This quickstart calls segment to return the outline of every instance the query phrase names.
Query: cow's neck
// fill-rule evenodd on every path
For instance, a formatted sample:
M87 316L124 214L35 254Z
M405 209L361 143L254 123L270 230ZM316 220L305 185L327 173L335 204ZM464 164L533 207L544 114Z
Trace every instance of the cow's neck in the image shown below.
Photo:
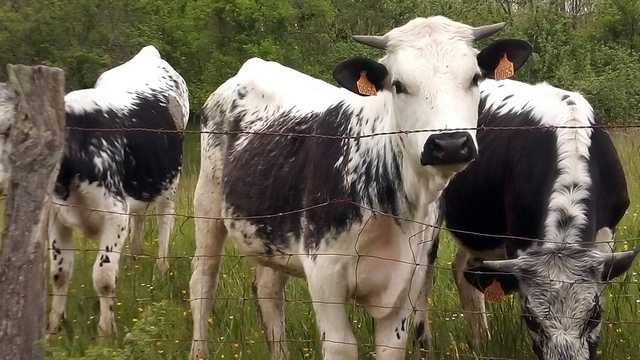
M403 154L401 144L397 135L385 134L393 131L390 120L392 115L383 111L391 107L384 107L381 101L365 107L360 111L354 111L354 117L349 130L350 136L360 136L360 139L346 140L344 154L348 159L346 168L348 186L352 200L368 208L400 217L411 217L411 201L407 198L406 187L402 176L403 170ZM380 116L373 116L367 113L374 112L379 111Z
M592 128L569 128L563 127L555 130L557 141L557 151L558 155L557 162L558 175L554 182L549 200L544 228L545 240L557 243L576 243L581 242L582 236L588 225L587 211L590 204L592 182L589 170L589 148L591 144L591 138ZM548 125L575 126L585 126L584 120L579 117L571 117L558 124L552 123Z

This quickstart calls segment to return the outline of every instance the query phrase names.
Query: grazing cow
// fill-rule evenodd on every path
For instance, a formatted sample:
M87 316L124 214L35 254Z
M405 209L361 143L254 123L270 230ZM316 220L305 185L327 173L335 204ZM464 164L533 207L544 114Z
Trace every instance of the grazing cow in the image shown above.
M452 266L465 316L469 321L474 339L478 341L488 334L484 304L481 291L500 297L501 293L518 292L523 317L530 333L534 351L539 359L550 360L566 359L581 360L594 359L601 327L602 301L601 295L604 284L627 270L640 249L610 254L616 226L629 206L625 177L613 143L604 129L590 126L602 124L590 105L580 94L559 89L546 84L531 85L509 80L499 82L488 80L480 85L482 96L477 137L479 157L452 180L443 195L445 202L445 220L460 246ZM517 127L541 127L522 131Z
M0 194L6 194L10 174L9 155L11 151L11 146L8 139L10 127L13 121L14 115L14 98L15 96L13 88L7 83L0 83Z
M159 236L159 266L164 268L169 237L174 219L174 200L182 159L182 133L188 119L188 93L186 84L180 75L164 60L153 46L147 46L129 61L102 74L94 88L74 91L65 96L65 106L68 131L64 152L57 181L49 223L50 259L53 288L52 308L49 317L49 331L56 330L64 314L73 261L72 228L78 228L86 237L100 239L100 245L93 269L93 282L100 302L99 336L108 336L115 332L113 308L119 260L127 233L130 214L144 214L148 206L155 206L158 220ZM141 233L136 234L134 222L133 241L140 242ZM142 222L143 218L135 216L134 221Z
M344 90L275 63L253 58L209 97L203 109L201 167L194 200L197 250L192 265L190 292L194 326L191 359L208 358L207 329L225 239L229 236L239 250L259 264L254 286L272 358L287 359L283 316L284 287L289 275L306 277L313 302L325 359L357 359L357 344L346 313L346 302L353 297L377 321L376 348L377 359L404 359L408 315L424 280L426 259L432 244L426 224L435 222L437 200L450 178L476 156L475 131L479 98L478 81L485 76L491 77L505 54L517 70L529 57L532 46L521 40L498 40L478 54L471 44L500 30L504 23L475 28L440 17L415 19L383 36L355 36L356 41L387 51L380 63L363 57L343 61L333 70L334 77ZM394 134L371 136L386 131Z

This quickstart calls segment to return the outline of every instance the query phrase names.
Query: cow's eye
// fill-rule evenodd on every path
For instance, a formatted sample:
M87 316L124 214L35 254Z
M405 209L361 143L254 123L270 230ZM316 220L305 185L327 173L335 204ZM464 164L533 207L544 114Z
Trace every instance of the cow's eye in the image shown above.
M398 80L394 80L392 84L394 87L397 94L407 93L407 91L404 85Z
M477 87L479 82L481 78L481 74L477 73L473 76L471 83L471 87Z

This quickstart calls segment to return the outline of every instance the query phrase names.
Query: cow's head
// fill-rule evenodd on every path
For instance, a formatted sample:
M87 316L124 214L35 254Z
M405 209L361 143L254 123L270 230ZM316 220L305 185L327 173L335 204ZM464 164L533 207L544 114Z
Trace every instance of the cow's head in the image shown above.
M494 78L496 70L513 73L525 63L532 51L531 45L525 41L512 39L496 41L481 51L474 49L473 42L490 36L505 27L502 23L475 28L440 16L428 18L418 18L381 36L353 36L356 41L386 51L386 56L378 62L367 58L353 58L338 64L333 72L333 76L340 85L359 95L376 95L384 98L385 104L392 109L392 117L397 131L407 131L401 136L409 163L417 169L425 167L445 171L458 171L477 156L477 147L475 136L480 96L478 84L483 78ZM501 60L505 56L512 65L508 70L502 71Z
M484 261L483 266L470 268L464 273L467 281L483 292L496 281L505 293L518 292L522 315L529 330L535 355L542 360L587 360L595 358L601 327L602 303L602 288L607 282L628 270L634 259L640 251L640 247L633 250L614 253L602 252L592 248L585 248L576 244L547 244L528 251L516 259L493 261Z
M0 195L6 195L11 170L9 162L9 156L11 152L11 145L9 141L9 130L14 118L14 92L12 87L8 84L0 83Z

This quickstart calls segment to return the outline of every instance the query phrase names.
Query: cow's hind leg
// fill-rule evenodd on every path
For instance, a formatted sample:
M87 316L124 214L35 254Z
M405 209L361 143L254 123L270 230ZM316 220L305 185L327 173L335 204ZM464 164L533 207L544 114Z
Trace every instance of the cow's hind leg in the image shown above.
M100 338L106 338L110 337L116 333L116 329L113 305L116 291L116 287L119 268L119 261L128 229L128 224L129 218L128 211L128 207L123 200L117 199L106 200L113 201L113 207L105 209L103 227L100 234L100 247L98 250L97 259L93 266L93 282L94 288L99 297L100 305L100 317L98 325L98 330Z
M221 218L222 200L221 196L220 179L214 177L206 167L204 163L195 191L194 200L195 230L196 238L196 251L191 264L192 272L190 283L190 302L193 319L193 336L189 359L209 359L208 340L208 319L211 312L218 279L218 274L224 251L224 243L227 235L227 231Z
M284 310L285 294L285 289L289 276L286 274L268 267L258 265L256 270L253 288L257 301L262 324L266 337L272 360L285 360L289 358L289 354L286 339Z
M52 206L51 213L49 219L49 233L48 231L50 250L50 271L52 278L52 291L51 310L49 317L48 331L52 333L59 330L60 322L65 316L65 312L70 279L72 274L74 257L73 248L72 229L66 226L57 218L56 209Z
M157 203L156 208L156 215L158 230L158 253L156 263L157 268L164 274L168 269L168 264L167 259L169 242L175 219L174 199L178 182L177 177L176 179L170 188Z
M490 338L488 327L483 294L465 280L464 271L468 266L469 260L469 253L460 246L452 264L452 270L454 279L457 286L461 304L463 309L463 314L469 325L472 333L472 339L475 346L480 346L486 339Z
M317 324L322 343L323 360L358 360L358 352L357 343L350 324L346 310L346 305L350 297L348 288L346 271L336 264L340 257L334 259L334 256L321 254L314 260L308 259L304 262L308 285L316 317Z
M145 220L145 213L141 212L134 212L131 217L131 230L130 239L129 252L132 258L135 259L143 253L143 236Z

